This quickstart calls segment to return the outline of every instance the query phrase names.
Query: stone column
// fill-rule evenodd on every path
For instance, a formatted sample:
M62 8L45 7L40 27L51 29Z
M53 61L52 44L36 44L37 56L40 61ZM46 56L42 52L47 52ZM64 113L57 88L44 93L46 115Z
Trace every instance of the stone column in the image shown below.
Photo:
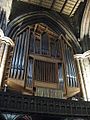
M0 28L0 88L1 86L2 81L4 70L4 69L6 61L8 51L8 47L9 45L13 46L14 45L13 41L9 38L4 36L3 32ZM3 16L0 20L0 23L1 23L0 26L1 27L4 31L5 33L5 29L4 29L3 29L3 25L2 24L5 22L6 25L5 26L6 29L7 22L8 24L9 18L9 16L11 11L12 1L14 0L0 0L0 10L5 12L6 17L5 15L3 20Z
M5 45L5 47L4 54L3 52L2 59L0 67L0 87L1 85L3 76L5 64L6 63L6 59L8 50L8 45L6 44L6 46L4 42L3 44L2 42L2 46L3 45Z
M76 58L78 66L80 76L81 86L83 94L84 100L86 101L90 101L90 49L89 51L82 53L84 54L78 54L73 56Z
M4 51L5 45L6 44L1 43L0 52L0 65L1 67L1 63Z
M80 41L82 49L83 54L81 56L80 60L80 64L81 68L80 69L82 72L81 78L83 78L83 82L86 98L85 96L85 100L90 101L90 0L87 0L87 1L84 11L81 23L80 39ZM82 90L83 92L83 87Z
M6 11L6 20L8 21L9 16L11 11L12 1L14 0L0 0L0 7Z
M84 58L83 56L82 67L85 81L86 92L87 96L87 100L90 101L90 50L88 50L88 51L83 53Z
M87 98L85 86L83 73L82 66L82 54L77 54L75 55L74 56L75 60L76 59L79 73L80 79L80 83L81 87L84 100L87 101Z
M1 62L3 53L4 47L4 43L3 46L0 39L0 64L1 66ZM1 28L0 31L0 37L3 37L4 35L3 31L2 30Z
M14 44L12 40L8 37L2 36L4 37L0 37L1 42L1 46L2 50L1 48L2 51L0 51L1 52L1 56L0 69L0 88L1 86L1 85L3 77L4 70L7 56L9 44L10 46L14 46ZM3 46L4 46L4 47L3 48Z

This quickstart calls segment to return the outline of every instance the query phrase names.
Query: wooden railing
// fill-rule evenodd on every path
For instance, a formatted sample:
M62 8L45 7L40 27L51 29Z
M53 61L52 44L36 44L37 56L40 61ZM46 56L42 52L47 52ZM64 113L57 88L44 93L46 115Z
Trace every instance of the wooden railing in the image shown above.
M90 104L89 102L81 101L73 101L60 99L40 97L30 96L23 95L21 94L10 92L0 92L0 111L3 112L18 113L29 114L34 113L32 114L37 113L39 113L44 115L46 114L55 115L68 116L66 115L73 116L90 117Z

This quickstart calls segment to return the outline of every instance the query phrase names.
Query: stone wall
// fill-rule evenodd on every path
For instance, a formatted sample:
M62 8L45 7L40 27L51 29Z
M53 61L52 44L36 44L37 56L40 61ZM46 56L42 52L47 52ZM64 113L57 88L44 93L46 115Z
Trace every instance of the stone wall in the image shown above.
M0 7L6 11L6 16L7 22L10 14L12 2L12 0L0 0Z

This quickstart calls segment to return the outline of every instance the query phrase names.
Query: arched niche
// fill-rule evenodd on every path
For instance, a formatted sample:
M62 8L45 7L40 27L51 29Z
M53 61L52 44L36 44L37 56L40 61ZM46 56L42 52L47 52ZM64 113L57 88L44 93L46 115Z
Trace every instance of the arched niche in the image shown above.
M67 56L66 55L66 60L68 57L70 58L70 55L71 49L72 49L77 52L81 51L80 46L76 38L73 33L72 33L70 29L65 22L61 20L56 18L57 17L46 12L40 12L42 13L36 12L31 12L33 13L28 13L21 16L15 19L11 22L9 24L7 28L6 35L13 39L14 41L14 42L19 41L19 43L14 43L18 45L20 42L22 36L20 34L24 28L26 31L27 33L26 39L30 33L29 30L31 25L42 23L46 25L50 28L58 35L59 41L57 41L57 45L62 39L65 44L66 48L68 48L67 44L67 42L69 46L73 46L71 47L73 48L65 50L69 53L69 56ZM25 57L25 61L26 63L24 68L22 68L22 66L17 65L13 67L11 67L11 72L14 71L14 77L12 73L11 77L11 82L13 81L14 83L12 83L15 87L15 89L20 90L21 90L22 93L26 88L27 86L28 88L26 81L27 83L25 76L24 79L23 76L23 75L21 76L23 79L20 79L19 80L19 75L25 73L27 74L28 59L26 55ZM76 81L76 74L72 77L72 75L68 75L68 71L66 76L68 80L67 81L69 82L69 86L74 87L74 86L77 87L77 83L75 81L74 85L72 80L72 82L68 79L75 79ZM73 72L74 74L75 68L70 62L71 62L71 59L70 59L69 59L67 63L68 67L69 74L71 73L69 69L71 67L73 68L71 68ZM43 63L46 66L50 65L50 69L52 67L56 68L56 62L49 64L44 61L45 62L41 62L42 65ZM59 72L62 68L62 66L65 66L65 62L64 65L60 61L57 63L57 67L59 70ZM30 92L28 93L33 94L32 91L34 92L37 90L35 89L34 84L30 87L31 93ZM57 84L49 84L48 86L52 86L51 87L54 85L55 89L57 89ZM29 62L33 63L33 57L29 55L30 60ZM14 85L19 83L20 86L22 87L18 88ZM20 44L19 48L17 47L23 54L23 50L19 49L20 48L21 44ZM40 62L41 61L36 60L36 64ZM23 61L19 59L19 60L16 62L19 63L19 61ZM28 48L28 43L26 47L23 48ZM10 79L9 78L8 83L10 83ZM48 71L48 67L45 68L47 68L46 71ZM26 40L25 38L24 42L26 42ZM72 60L73 58L73 53L72 55ZM58 74L58 70L57 69L57 74ZM12 79L13 77L15 79L13 80ZM28 89L25 91L28 92ZM28 38L28 42L29 44L29 40ZM16 49L16 53L17 55L17 51ZM20 58L19 54L18 57L19 58ZM64 70L65 72L65 68L63 68ZM46 83L46 85L45 87L48 85ZM20 35L19 37L16 36ZM15 39L16 39L18 40L15 41ZM25 28L29 28L29 29L27 29ZM66 39L66 40L63 39L67 38ZM18 82L16 80L17 78ZM39 68L42 69L44 68ZM55 75L55 70L54 73ZM33 76L28 76L31 77ZM42 84L43 86L43 81ZM77 91L76 88L75 90ZM48 38L47 36L46 38ZM25 45L24 43L23 45ZM9 52L11 52L10 50ZM8 58L10 58L9 56ZM16 57L15 59L17 59ZM9 63L8 61L7 63ZM31 66L33 66L32 64ZM57 76L54 78L56 78ZM55 81L54 79L53 81ZM50 82L52 82L51 80ZM24 86L24 90L23 88ZM72 87L71 89L73 89ZM26 54L27 56L27 53ZM58 64L59 63L61 64ZM52 76L51 77L52 79ZM65 77L64 78L65 80ZM62 84L63 86L63 83ZM65 92L66 94L66 91Z
M27 13L18 17L9 23L9 24L6 31L6 35L13 38L17 35L18 31L19 32L25 27L29 25L39 23L43 23L47 25L59 35L62 34L66 36L67 36L67 37L70 41L76 51L79 52L81 51L81 48L79 42L78 43L77 39L73 33L70 29L68 25L61 19L60 18L60 17L53 14L47 13L49 12L44 11L40 12L42 11L39 11L35 12Z

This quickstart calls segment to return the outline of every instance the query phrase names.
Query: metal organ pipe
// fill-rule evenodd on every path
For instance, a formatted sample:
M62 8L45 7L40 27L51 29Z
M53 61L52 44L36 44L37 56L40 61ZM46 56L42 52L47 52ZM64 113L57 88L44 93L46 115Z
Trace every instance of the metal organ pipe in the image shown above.
M66 60L67 72L67 76L68 84L69 86L70 76L69 77L70 74L70 67L69 63L68 59L69 61L68 56L68 49L66 43L65 46L65 56Z
M21 75L20 79L23 80L24 78L24 47L25 39L25 35L26 33L24 31L22 39L23 40L22 45L21 53L21 57L20 62L22 63L20 63L21 69ZM21 61L22 61L23 62L21 62Z
M77 76L75 68L73 55L71 55L72 64L73 68L73 75L74 87L77 87L78 86L76 76Z
M70 75L69 73L70 81L71 85L69 86L73 87L73 80L72 76L73 74L73 70L71 62L73 61L71 61L71 57L70 53L71 55L70 48L68 46L68 58L70 69Z
M26 28L24 31L17 35L16 40L16 44L14 52L14 56L13 57L11 71L11 75L10 77L21 80L23 80L24 84L24 87L27 86L27 82L28 84L32 84L31 83L30 79L27 78L29 77L27 76L32 77L28 75L30 74L31 74L31 66L29 66L33 63L30 63L29 59L28 61L29 55L30 40L31 35L30 35L31 33L29 28Z
M15 63L16 59L16 57L17 53L16 55L17 51L18 43L19 37L16 37L15 39L16 41L15 46L14 53L12 61L10 73L10 77L13 77L14 73L14 69L16 69Z
M71 55L69 54L71 54L70 49L68 46L68 59L69 69L70 67L69 72L69 76L70 82L69 80L70 83L68 84L72 87L73 86L73 82L71 81L73 81L72 78L73 71L71 61L72 63L71 59Z
M29 41L30 35L30 29L27 29L26 34L26 41L27 41L25 45L25 49L26 47L25 51L26 55L25 53L25 67L24 74L25 72L24 79L25 83L24 88L26 86L27 78L27 73L28 61L29 48L29 44L30 40Z
M15 67L14 72L14 76L12 77L17 78L17 74L18 70L17 72L18 68L18 61L19 57L20 45L21 35L20 35L18 40L18 44L17 48L16 57L15 63L14 66L15 64L14 69Z
M26 40L27 42L26 36L26 32L25 30L22 34L21 40L20 44L21 44L20 50L20 54L19 57L20 55L18 65L19 67L18 72L18 76L17 74L18 79L22 80L24 75L22 74L24 74L24 70L23 57L26 57L22 54L24 54L24 44Z
M76 87L77 86L76 83L77 85L76 74L74 63L73 54L71 49L69 49L70 58L71 68L72 73L71 74L72 80L72 84L73 86L71 87Z
M73 55L72 50L66 43L65 45L65 52L66 50L65 55L66 62L67 70L67 74L68 82L68 86L75 87L77 87L76 72L75 69Z

